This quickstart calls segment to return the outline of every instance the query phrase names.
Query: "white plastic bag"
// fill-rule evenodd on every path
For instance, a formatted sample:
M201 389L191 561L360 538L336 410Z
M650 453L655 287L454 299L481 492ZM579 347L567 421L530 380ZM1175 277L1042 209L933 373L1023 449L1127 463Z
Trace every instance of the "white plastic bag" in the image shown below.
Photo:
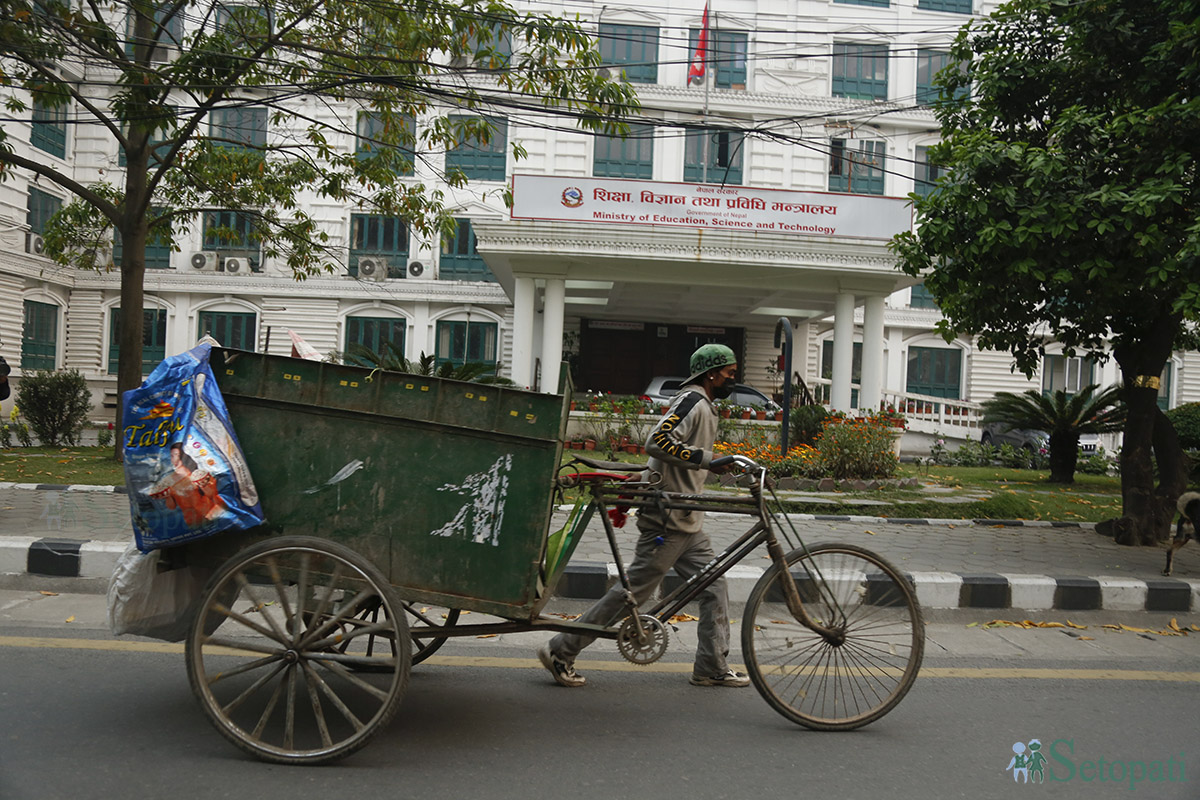
M190 567L159 571L160 549L143 554L132 543L118 560L111 579L107 595L109 625L114 635L138 635L174 642L182 641L188 635L194 615L210 570Z

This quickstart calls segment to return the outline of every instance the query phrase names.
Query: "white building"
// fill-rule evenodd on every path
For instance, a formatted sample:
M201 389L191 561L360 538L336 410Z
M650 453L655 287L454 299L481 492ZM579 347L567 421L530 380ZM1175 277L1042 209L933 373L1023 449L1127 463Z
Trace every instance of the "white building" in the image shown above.
M968 338L948 344L932 331L939 314L921 288L897 271L885 244L894 231L885 200L928 188L927 148L938 139L935 116L923 105L952 38L981 0L718 0L709 13L714 56L703 82L688 85L689 58L702 23L704 0L611 3L522 0L519 8L579 16L595 28L606 63L636 84L646 120L622 140L580 132L566 119L528 114L495 114L501 140L488 150L469 149L422 158L412 179L435 185L447 159L473 178L470 191L446 190L462 223L454 242L419 241L399 222L332 205L311 208L345 254L342 273L300 281L256 250L228 246L206 228L239 225L238 219L213 211L174 252L164 246L147 253L145 367L210 333L225 345L288 354L292 329L323 353L392 339L411 357L488 361L522 385L554 388L564 349L575 354L576 388L638 394L654 375L683 373L688 353L704 341L728 342L743 358L743 380L770 392L776 321L785 316L794 324L795 369L814 392L840 409L894 402L909 410L920 429L975 437L976 405L997 392L1115 382L1116 368L1051 356L1032 381L1013 371L1008 354L979 351ZM18 168L0 189L0 339L15 376L35 368L78 368L94 388L98 406L115 403L119 276L61 267L37 253L44 219L68 198L63 190ZM536 193L558 184L593 199L604 192L690 197L724 187L727 198L771 196L790 206L821 206L826 213L798 212L796 226L735 228L713 214L694 224L661 224L601 215L582 222L565 212L520 214L521 208L555 206ZM25 119L4 123L20 155L59 163L84 183L120 173L116 143L96 128L35 111ZM1200 353L1175 355L1162 382L1164 405L1200 399ZM211 120L257 137L272 137L265 109L248 108L240 118ZM778 217L744 206L734 216L752 223ZM510 213L499 194L515 178L516 207ZM832 235L824 227L832 207L842 214ZM841 226L847 214L866 215L866 224ZM336 145L351 153L358 143L348 135ZM514 142L529 154L514 164Z

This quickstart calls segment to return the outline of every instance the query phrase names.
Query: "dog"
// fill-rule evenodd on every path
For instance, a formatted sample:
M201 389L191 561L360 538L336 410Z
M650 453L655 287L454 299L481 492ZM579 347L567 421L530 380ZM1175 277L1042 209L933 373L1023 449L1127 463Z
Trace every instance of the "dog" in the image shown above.
M1176 551L1196 537L1196 525L1200 520L1200 492L1187 492L1180 496L1177 502L1180 517L1177 522L1174 536L1168 544L1165 567L1162 574L1171 575L1173 558Z

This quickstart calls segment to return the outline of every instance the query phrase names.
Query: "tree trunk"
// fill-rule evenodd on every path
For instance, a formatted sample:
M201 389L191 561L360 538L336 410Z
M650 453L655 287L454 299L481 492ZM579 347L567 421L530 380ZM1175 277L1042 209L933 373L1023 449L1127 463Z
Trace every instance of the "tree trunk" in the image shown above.
M1103 524L1119 544L1153 546L1167 539L1175 500L1186 484L1182 451L1172 425L1157 405L1158 380L1169 357L1180 320L1164 313L1146 335L1114 347L1114 355L1121 368L1124 384L1123 395L1127 410L1123 443L1120 460L1123 506L1123 517ZM1155 487L1154 462L1157 457L1161 483Z
M1049 458L1050 472L1049 481L1053 483L1069 484L1073 482L1077 464L1079 435L1075 433L1052 433L1049 442Z

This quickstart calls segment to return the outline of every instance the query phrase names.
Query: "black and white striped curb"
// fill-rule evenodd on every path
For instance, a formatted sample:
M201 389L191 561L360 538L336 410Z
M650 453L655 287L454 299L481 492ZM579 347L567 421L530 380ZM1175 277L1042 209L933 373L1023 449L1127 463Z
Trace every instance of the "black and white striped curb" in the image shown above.
M922 607L938 609L966 608L983 609L1153 611L1174 612L1200 611L1200 581L1164 578L1147 580L1118 577L1055 577L1039 575L984 573L912 572L908 574ZM0 574L22 574L55 577L108 579L127 544L66 539L0 536ZM598 599L618 579L615 564L585 562L568 566L557 588L557 596L572 599ZM731 603L744 603L763 572L760 568L736 565L725 574ZM670 592L680 579L671 573L664 584L664 591Z
M0 490L7 489L41 490L99 493L104 494L127 494L127 489L124 485L116 486L94 485L67 485L35 483L0 482Z

